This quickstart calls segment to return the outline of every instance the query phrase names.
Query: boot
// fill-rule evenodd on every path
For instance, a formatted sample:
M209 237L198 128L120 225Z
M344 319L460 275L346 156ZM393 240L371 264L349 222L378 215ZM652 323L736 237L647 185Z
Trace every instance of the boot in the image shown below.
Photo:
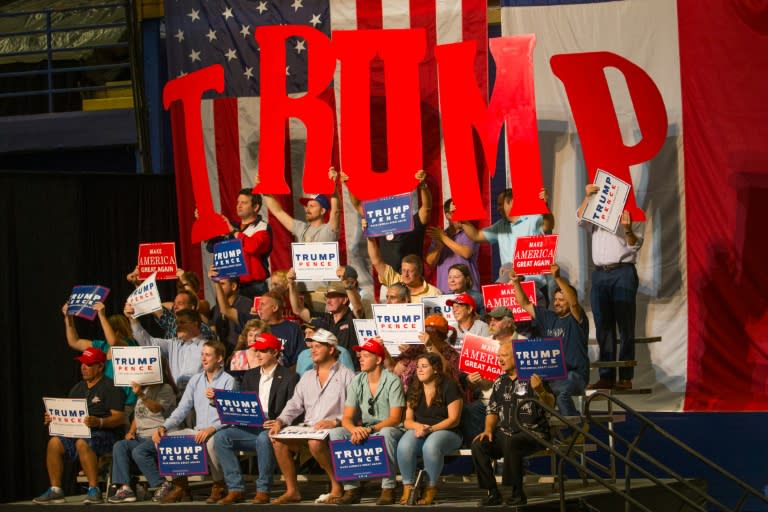
M423 491L420 498L417 503L419 505L431 505L433 502L437 492L436 486L428 486Z
M412 484L403 484L403 492L401 497L398 503L401 505L408 505L410 498L414 488Z
M216 503L224 498L227 494L226 486L224 481L214 481L212 487L210 496L206 499L206 503L211 504Z
M158 502L165 504L170 503L175 503L183 501L191 501L192 499L187 477L180 477L174 479L172 483L173 487L171 491Z
M379 497L376 502L376 505L394 505L394 489L390 488L382 488L381 493Z

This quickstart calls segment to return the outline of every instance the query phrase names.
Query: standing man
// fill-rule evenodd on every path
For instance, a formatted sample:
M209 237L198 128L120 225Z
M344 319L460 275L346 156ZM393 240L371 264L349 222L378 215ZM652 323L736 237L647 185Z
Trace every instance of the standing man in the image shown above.
M338 360L338 350L333 338L328 338L326 343L312 340L310 348L314 367L302 375L293 395L282 412L270 427L270 435L276 435L284 426L292 424L300 415L304 414L304 423L317 430L334 428L340 426L346 398L346 388L354 376L353 371L341 365ZM321 501L326 502L331 498L341 498L344 489L335 478L328 444L326 440L302 439L295 440L273 439L273 445L277 461L286 483L286 492L271 502L273 504L284 504L300 502L302 498L298 488L296 469L293 456L305 443L314 458L327 474L331 484L331 490L329 494L321 496Z
M123 410L125 394L114 386L112 381L103 375L106 356L104 352L94 347L90 347L83 351L81 355L75 359L79 361L82 378L69 392L68 398L83 398L87 399L88 415L84 417L83 423L91 429L91 438L85 439L56 436L49 438L46 453L46 464L51 487L32 501L39 504L64 503L65 499L62 487L62 478L65 460L73 460L77 457L88 480L88 490L83 504L99 503L103 501L101 490L98 486L98 457L107 453L111 453L113 445L118 438L115 433L121 432L126 421ZM44 416L44 424L48 425L52 420L47 410Z
M523 458L537 451L540 446L535 439L521 430L514 416L517 403L525 399L536 398L551 408L554 402L552 394L547 391L541 379L535 373L528 382L518 380L513 351L513 344L509 342L501 342L498 354L499 364L503 373L494 381L486 414L484 431L475 437L471 446L472 456L480 488L488 491L488 495L480 500L479 506L496 506L502 504L503 499L497 485L493 464L499 458L504 458L502 483L512 487L512 494L504 503L513 506L522 506L528 502L523 487ZM538 437L549 440L549 426L544 410L535 404L528 402L521 407L519 417L522 424L535 432Z
M469 268L473 291L480 292L480 278L477 264L479 244L470 238L464 230L463 223L452 221L452 214L457 209L452 199L447 199L444 204L444 214L449 226L444 231L441 227L433 226L428 228L428 233L433 241L425 258L427 265L436 265L437 273L437 287L442 290L448 291L448 273L453 264L465 264Z
M336 190L330 198L324 195L316 194L303 197L299 200L304 207L305 220L303 221L290 216L273 196L265 194L264 200L271 214L290 232L294 235L296 242L308 243L317 242L331 242L339 240L340 213L340 203ZM313 309L321 309L323 302L323 296L313 292L324 283L316 281L303 282L312 300L317 306ZM336 183L336 171L332 166L329 170L329 179ZM328 213L328 222L324 221ZM256 186L259 182L257 175Z
M554 292L552 311L538 305L534 306L524 293L520 284L520 276L515 275L514 270L510 270L510 282L514 283L516 300L521 307L533 317L533 332L539 337L558 337L563 339L563 347L567 372L567 379L550 382L550 387L555 395L559 412L565 416L580 416L571 396L582 394L588 381L589 369L589 360L587 348L587 339L589 328L587 315L579 304L576 291L565 278L561 276L559 265L551 265L551 273L557 286Z
M346 393L347 397L341 427L331 430L330 440L350 439L354 444L364 443L370 436L380 436L384 439L391 475L382 479L382 490L376 505L394 505L396 448L403 431L400 427L405 406L405 398L400 378L383 368L387 353L383 345L374 339L367 339L363 345L352 347L358 354L360 371L348 386ZM359 503L361 499L360 483L355 480L344 484L344 493L342 497L329 502L346 505Z
M232 228L231 232L225 237L218 237L207 242L206 247L211 254L216 243L230 238L242 240L244 259L248 273L240 277L240 294L251 299L264 293L268 290L267 279L269 275L269 263L268 259L272 249L272 234L270 226L259 214L262 203L262 195L253 193L248 187L239 191L236 204L236 212L239 219L239 225L232 222L225 218Z
M169 339L155 338L151 337L141 325L138 320L133 317L134 309L131 304L125 303L124 314L129 318L133 335L141 346L159 346L163 355L167 357L175 383L181 396L188 382L201 368L200 351L206 340L202 335L200 329L201 320L198 311L188 309L179 311L175 314L175 323L177 327L177 337Z
M629 212L625 210L622 215L618 232L614 233L600 228L581 219L582 214L591 196L599 190L595 184L587 184L585 196L578 210L579 225L588 230L592 236L592 256L595 269L592 275L590 298L599 348L599 361L617 361L616 346L619 341L618 361L635 360L635 336L636 298L639 282L636 267L637 255L643 243L641 223L632 223ZM589 389L631 389L634 372L634 366L619 367L619 380L616 381L616 368L600 368L598 381L590 385ZM620 340L615 339L617 326Z
M254 504L268 504L276 462L273 448L269 436L269 431L276 417L280 414L291 396L299 379L295 372L278 364L279 355L282 349L280 341L272 334L262 333L249 347L257 352L259 366L246 372L239 390L257 392L262 406L265 421L262 427L231 427L220 430L215 436L214 445L223 471L228 493L218 504L229 504L241 502L244 498L244 484L238 456L238 451L257 452L258 476L256 482L256 494L252 500Z

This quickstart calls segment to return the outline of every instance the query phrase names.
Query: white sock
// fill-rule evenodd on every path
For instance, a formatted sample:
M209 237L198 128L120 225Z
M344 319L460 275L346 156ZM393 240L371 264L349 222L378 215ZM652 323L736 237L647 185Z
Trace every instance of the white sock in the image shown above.
M63 491L61 487L53 486L51 486L51 490L54 492L63 493Z

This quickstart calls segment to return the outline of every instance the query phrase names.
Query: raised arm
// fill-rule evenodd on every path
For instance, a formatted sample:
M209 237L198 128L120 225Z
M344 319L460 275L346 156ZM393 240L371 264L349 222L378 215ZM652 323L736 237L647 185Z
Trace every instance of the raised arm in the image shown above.
M216 297L217 304L222 317L235 323L239 323L238 315L238 311L229 304L219 283L219 282L213 280L218 274L211 265L209 269L209 278L211 278Z
M354 285L355 281L351 280L352 284L348 284L344 279L345 266L341 266L336 269L336 274L345 287L349 301L350 301L349 306L356 318L360 319L364 318L364 306L358 288Z
M512 268L509 273L509 278L511 283L513 283L515 291L515 296L518 303L531 317L536 318L535 310L534 305L530 302L528 298L525 294L521 286L520 281L520 276L516 275L516 274Z
M295 314L301 318L305 322L309 322L311 319L311 315L309 309L302 304L296 283L296 275L295 270L292 268L287 272L286 277L288 282L289 300L291 307Z
M433 202L432 195L428 187L426 180L427 175L424 170L421 170L416 173L416 179L420 182L418 186L420 199L420 206L418 212L419 218L422 224L426 225L429 221Z
M336 183L337 174L334 167L329 167L329 177L334 183L334 191L330 198L330 206L329 221L330 229L335 232L339 231L341 219L341 213L340 200Z
M130 323L133 336L141 346L159 346L163 353L167 354L169 348L170 340L152 337L143 327L140 323L134 316L134 307L126 301L124 308L124 314L128 319Z
M99 320L105 337L105 339L110 346L114 346L119 342L117 335L109 322L107 317L105 308L103 303L99 303L99 308L94 307L97 311Z
M276 218L289 232L293 232L293 218L286 212L283 209L279 202L271 194L264 194L262 195L264 203L267 207L270 214Z
M560 289L569 305L570 312L576 321L580 322L584 314L583 310L578 302L578 297L575 289L571 285L568 280L563 277L560 272L560 267L556 264L551 265L551 272L556 284Z
M87 339L80 338L75 326L74 317L67 315L68 306L65 303L61 310L64 316L65 333L69 347L80 352L84 351L92 346L92 341Z
M464 231L471 240L475 242L486 242L488 241L483 231L476 228L472 223L468 222L462 222L461 224Z
M375 238L369 237L367 241L368 252L371 264L380 276L386 272L387 263L382 259L381 253L378 242Z
M577 218L581 219L584 211L592 196L598 192L599 188L598 186L590 183L585 186L585 195L577 211Z
M348 189L348 196L353 207L358 213L361 217L364 216L364 212L362 204L356 196ZM343 185L347 182L349 178L344 172L340 172L340 177Z

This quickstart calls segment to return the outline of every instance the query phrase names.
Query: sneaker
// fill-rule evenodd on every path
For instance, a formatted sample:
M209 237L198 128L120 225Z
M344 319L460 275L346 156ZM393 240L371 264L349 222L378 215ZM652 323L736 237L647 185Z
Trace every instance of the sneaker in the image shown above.
M123 503L134 502L138 500L133 490L129 488L121 487L116 493L107 500L110 503Z
M83 501L83 504L90 504L103 503L103 498L101 490L99 487L89 487L87 494Z
M62 491L60 490L53 490L53 488L48 488L44 493L37 497L33 499L33 502L39 504L56 504L65 503L66 499Z
M169 481L164 481L161 485L155 492L152 498L152 502L158 502L160 501L169 494L173 487L172 483Z

